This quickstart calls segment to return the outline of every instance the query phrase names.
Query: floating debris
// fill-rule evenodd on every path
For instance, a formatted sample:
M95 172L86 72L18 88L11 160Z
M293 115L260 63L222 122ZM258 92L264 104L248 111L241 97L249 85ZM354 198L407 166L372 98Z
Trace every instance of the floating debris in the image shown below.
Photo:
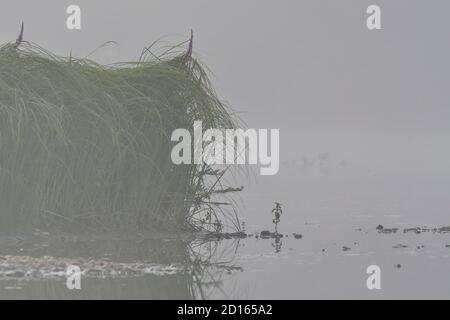
M344 246L343 245L342 249L345 253L345 251L349 251L352 249L350 247Z
M263 230L262 232L261 230L260 237L263 239L278 238L282 238L283 236L282 234L275 232L271 232L267 230Z
M205 240L213 241L217 241L225 239L243 239L251 236L253 235L248 235L244 232L240 231L242 232L226 233L218 232L214 232L208 233L202 236Z
M397 248L395 249L400 248L406 248L409 246L401 244L398 244L392 247L393 248Z
M297 239L302 239L302 235L298 233L293 233L294 238Z
M395 267L397 268L401 268L402 267L401 264L396 264Z
M419 234L429 232L438 233L443 234L450 233L450 226L445 226L443 227L435 228L419 227L405 228L403 229L403 233L412 233ZM376 227L376 229L378 233L387 234L395 233L400 229L398 228L384 228L381 224Z
M272 233L272 232L266 230L262 230L264 231L261 231L260 236L263 238L270 238L270 237Z
M403 230L403 233L413 233L420 234L420 233L429 231L429 229L421 228L422 227L417 227L415 228L407 228Z
M376 231L377 229L378 233L389 234L395 233L400 229L396 228L384 228L380 223L376 228Z
M397 233L399 229L397 228L385 228L381 225L378 225L376 229L378 232L379 233L386 234L390 234Z
M445 226L447 227L442 227L438 229L437 230L438 233L450 233L450 226Z

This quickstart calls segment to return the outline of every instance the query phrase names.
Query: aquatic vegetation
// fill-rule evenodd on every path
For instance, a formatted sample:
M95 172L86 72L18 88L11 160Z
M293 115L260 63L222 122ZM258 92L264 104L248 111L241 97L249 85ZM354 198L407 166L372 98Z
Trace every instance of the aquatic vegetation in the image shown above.
M272 209L272 213L273 213L275 217L272 221L274 223L275 227L275 234L277 234L278 233L277 228L278 223L280 222L280 218L282 213L281 203L275 202L275 207L276 208Z
M7 44L0 46L0 231L20 232L39 227L45 230L88 231L135 230L164 230L177 231L222 230L225 224L238 225L236 212L222 208L228 201L215 201L213 196L242 190L223 185L224 168L215 168L207 164L174 165L170 157L172 131L178 128L190 129L196 120L202 121L204 128L235 128L236 119L226 106L217 98L204 67L192 55L192 37L187 52L183 48L184 43L164 50L160 53L151 46L144 49L138 61L120 63L104 66L87 59L57 56L36 45L21 40L19 44Z
M279 253L281 251L283 243L282 244L281 238L283 237L275 237L273 243L272 241L272 246L275 250L275 253Z

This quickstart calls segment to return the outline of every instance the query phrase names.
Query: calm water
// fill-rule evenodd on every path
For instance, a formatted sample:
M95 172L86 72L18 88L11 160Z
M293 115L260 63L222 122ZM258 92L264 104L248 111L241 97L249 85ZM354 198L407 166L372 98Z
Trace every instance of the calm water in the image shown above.
M156 238L143 241L116 239L84 240L69 244L51 242L42 246L24 245L21 251L13 252L3 248L2 253L37 257L49 255L63 259L85 257L82 263L105 260L112 263L113 268L133 269L127 263L138 261L149 263L141 269L147 271L121 277L108 274L81 277L81 290L67 290L64 277L24 280L3 276L0 281L0 298L84 298L193 299L238 298L289 299L314 298L450 298L450 247L450 234L428 232L419 234L398 232L394 234L379 234L375 227L381 223L385 228L432 227L450 226L449 201L450 183L449 152L441 147L449 144L448 136L356 135L304 135L286 134L282 141L281 172L275 177L254 176L240 196L240 211L249 234L273 228L271 212L274 200L284 204L279 231L287 236L278 241L251 237L246 239L204 243L187 237ZM366 267L373 264L381 266L381 290L367 290L366 285ZM154 272L149 266L174 267L173 272ZM293 233L302 233L302 239L294 239Z

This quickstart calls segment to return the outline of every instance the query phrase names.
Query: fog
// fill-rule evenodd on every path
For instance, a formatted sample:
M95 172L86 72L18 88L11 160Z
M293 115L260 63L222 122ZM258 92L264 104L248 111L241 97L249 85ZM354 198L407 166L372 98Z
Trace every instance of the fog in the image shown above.
M90 58L102 63L109 63L137 59L143 47L162 37L161 46L188 40L190 29L194 29L194 54L212 70L212 79L219 94L250 128L280 129L280 170L278 175L263 177L256 174L244 182L246 188L240 197L240 213L253 231L265 228L271 223L270 211L274 201L282 201L285 211L280 227L291 232L301 231L308 221L334 226L338 234L350 226L361 226L373 231L378 223L401 226L422 224L435 225L447 223L450 185L450 106L450 81L449 0L396 0L357 0L231 0L221 1L199 0L180 1L168 0L97 1L77 0L82 16L82 30L70 31L65 26L67 6L75 1L46 1L2 0L0 38L2 42L15 41L21 21L25 21L24 40L34 42L55 53ZM317 286L308 282L301 293L293 286L285 290L288 297L339 296L339 287ZM375 3L381 7L382 30L368 30L366 26L366 7ZM280 270L275 268L257 278L263 291L249 290L250 295L277 289L283 290L266 280ZM388 291L388 296L415 296L407 288ZM336 234L331 232L320 238L324 245L332 243ZM90 53L106 41L115 41L117 45L110 45ZM347 263L337 264L336 270L346 270ZM420 271L425 262L412 262ZM369 252L377 242L369 242ZM361 294L350 290L349 296ZM436 294L448 292L446 287ZM283 285L292 280L288 276Z

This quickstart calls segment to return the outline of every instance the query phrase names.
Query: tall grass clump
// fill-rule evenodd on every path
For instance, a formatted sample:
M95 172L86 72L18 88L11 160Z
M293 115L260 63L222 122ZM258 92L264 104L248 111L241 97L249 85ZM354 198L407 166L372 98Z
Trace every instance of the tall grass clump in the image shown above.
M215 210L211 196L236 189L220 187L223 170L204 165L173 165L170 156L173 144L170 140L173 130L180 128L192 129L194 120L202 120L204 128L234 128L235 124L233 117L216 95L203 68L197 60L191 57L191 45L187 53L180 52L180 46L171 48L159 54L152 53L147 47L138 61L104 66L89 60L55 56L36 45L24 42L18 47L8 43L0 48L0 231L23 231L40 228L70 231L153 230L220 230L226 217Z

